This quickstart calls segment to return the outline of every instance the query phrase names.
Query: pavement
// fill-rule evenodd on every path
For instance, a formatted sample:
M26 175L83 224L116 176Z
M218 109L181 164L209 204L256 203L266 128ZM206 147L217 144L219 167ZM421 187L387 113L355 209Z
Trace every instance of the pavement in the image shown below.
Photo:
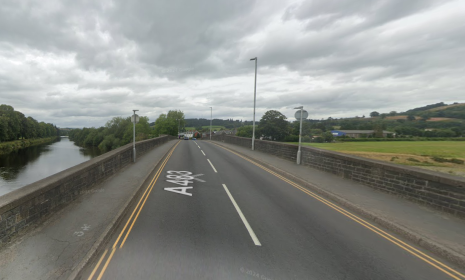
M119 172L92 189L84 192L79 198L63 209L56 213L43 224L27 234L12 244L0 250L0 279L18 279L22 280L33 279L62 279L73 278L85 263L92 258L98 248L115 227L145 182L160 161L177 140L173 140L157 147L137 160L135 164L128 165Z
M464 270L435 254L413 245L402 236L383 229L314 193L294 180L290 180L277 172L278 168L270 169L272 164L290 171L301 169L302 173L295 174L306 176L314 171L304 167L295 168L295 164L235 146L219 146L217 142L203 141L180 141L159 168L137 204L128 211L123 221L113 233L108 243L99 250L98 256L84 267L77 279L299 279L465 279ZM307 179L321 184L336 185L356 191L351 183L323 173L315 173ZM383 200L396 199L374 191L371 196L382 196ZM355 197L370 197L368 188ZM370 208L379 208L376 204Z
M236 279L465 279L465 272L463 268L465 222L459 219L348 180L263 153L238 146L214 141L183 141L173 140L158 147L81 197L59 212L40 227L0 252L0 279Z

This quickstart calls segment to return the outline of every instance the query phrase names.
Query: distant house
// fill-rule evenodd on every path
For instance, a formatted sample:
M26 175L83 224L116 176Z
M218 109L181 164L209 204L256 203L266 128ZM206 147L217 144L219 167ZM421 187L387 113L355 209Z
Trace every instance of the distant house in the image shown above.
M370 136L374 136L375 132L374 130L332 130L331 132L335 137L342 136L346 136L354 138L360 138L363 136L361 135L366 135L366 137ZM388 137L389 133L390 134L395 137L395 133L393 132L387 131L383 131L383 137Z
M220 134L234 135L236 134L236 130L234 129L230 130L221 130L217 133Z

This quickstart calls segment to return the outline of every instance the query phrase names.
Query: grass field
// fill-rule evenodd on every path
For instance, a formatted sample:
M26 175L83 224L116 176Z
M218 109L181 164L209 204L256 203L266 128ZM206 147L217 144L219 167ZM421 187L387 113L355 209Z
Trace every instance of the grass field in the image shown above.
M301 143L304 145L355 155L367 158L375 159L400 164L414 166L447 173L460 176L465 176L465 165L447 162L438 162L433 160L432 157L439 157L449 159L458 159L465 160L465 143L461 141L408 141L404 142L358 142L336 143Z
M223 126L212 126L212 130L223 130L226 128ZM195 130L195 127L185 127L186 130ZM210 126L202 126L202 128L207 129L209 130L210 128Z

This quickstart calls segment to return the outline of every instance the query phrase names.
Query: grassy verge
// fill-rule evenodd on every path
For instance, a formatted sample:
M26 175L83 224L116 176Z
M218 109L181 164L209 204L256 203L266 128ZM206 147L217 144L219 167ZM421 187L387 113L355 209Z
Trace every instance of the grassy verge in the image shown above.
M58 137L52 137L48 138L28 139L27 139L5 142L0 143L0 155L3 154L7 154L20 149L32 146L48 143L50 143L58 139L56 138Z
M367 158L405 165L414 166L422 168L460 176L465 176L465 164L459 162L465 159L465 146L463 142L449 141L423 141L419 142L357 142L335 143L302 143L303 145L341 152Z

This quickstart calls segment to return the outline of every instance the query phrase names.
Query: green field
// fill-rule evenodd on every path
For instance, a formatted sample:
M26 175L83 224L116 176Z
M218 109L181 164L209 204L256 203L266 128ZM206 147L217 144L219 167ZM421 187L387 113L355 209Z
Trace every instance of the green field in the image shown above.
M227 129L223 126L212 126L212 130L222 130ZM185 130L195 130L195 127L185 127ZM202 126L203 129L208 129L209 131L210 127L211 126Z
M438 157L450 159L460 159L465 160L465 143L461 141L406 141L404 142L357 142L335 143L302 143L303 145L345 153L399 164L415 166L423 168L461 176L465 176L465 164L446 163L438 162L432 159L432 157Z
M357 142L335 143L303 143L303 145L313 146L314 147L336 151L361 152L390 153L399 154L409 154L423 156L433 156L452 157L465 158L465 142L459 141L407 141L403 142Z

